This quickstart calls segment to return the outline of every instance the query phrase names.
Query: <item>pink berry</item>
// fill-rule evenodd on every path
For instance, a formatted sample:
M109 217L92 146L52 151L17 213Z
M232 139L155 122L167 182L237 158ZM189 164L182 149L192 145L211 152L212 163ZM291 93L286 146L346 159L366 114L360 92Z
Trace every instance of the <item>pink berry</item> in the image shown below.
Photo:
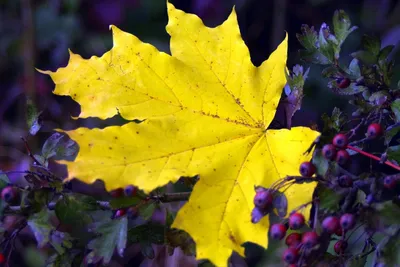
M334 250L338 255L343 254L346 249L348 245L347 241L343 240L341 240L337 241L334 245Z
M297 260L299 255L299 251L295 248L288 248L284 251L283 255L283 259L286 263L291 264L295 263Z
M300 174L304 177L312 177L312 176L316 171L316 169L314 165L310 162L303 162L300 166L299 170Z
M336 233L336 232L340 227L340 223L338 218L334 216L329 216L324 219L322 223L322 227L324 230L325 231L330 234Z
M346 78L339 78L341 79L337 79L337 85L340 89L344 89L348 87L349 87L350 83L351 83L350 79Z
M340 165L343 165L347 163L350 157L349 153L345 150L339 150L337 153L335 161Z
M342 149L347 147L348 143L348 139L346 135L342 134L337 134L333 139L332 144L336 147Z
M16 190L13 186L6 186L6 187L2 189L1 194L1 198L6 202L12 202L16 199L18 194Z
M307 232L303 234L302 238L302 242L305 247L308 248L314 247L318 242L318 239L319 237L317 233L312 231L313 232Z
M353 182L352 178L347 175L343 175L338 178L338 182L339 186L343 187L344 188L352 187L353 186Z
M392 178L394 177L388 176L384 178L383 184L385 188L389 189L393 189L395 188L397 183L396 179Z
M257 192L254 198L254 205L258 208L263 210L267 210L272 205L273 199L272 193L267 190L263 190Z
M329 160L333 160L335 158L336 154L336 149L334 145L332 144L325 144L322 149L322 153L325 158Z
M129 185L125 187L124 192L125 196L130 197L132 197L136 195L137 191L137 187L136 187L132 185Z
M343 214L340 218L340 225L343 231L347 231L353 229L355 225L355 216L353 214L347 213L345 214Z
M281 224L274 224L271 226L270 233L273 239L278 240L280 240L284 238L286 234L287 229L285 225Z
M374 139L381 136L383 134L383 130L381 125L377 123L373 123L369 125L367 131L367 135L368 139Z
M127 213L126 212L124 209L120 209L116 211L114 218L118 218L123 216Z
M292 233L288 235L285 240L285 244L289 247L296 247L301 243L302 235L299 233Z
M304 217L301 213L296 213L298 212L291 214L289 217L289 225L291 229L295 230L299 229L304 226L305 222L305 218Z
M117 188L119 189L112 190L110 193L111 197L116 198L118 198L122 196L124 192L125 191L121 188Z

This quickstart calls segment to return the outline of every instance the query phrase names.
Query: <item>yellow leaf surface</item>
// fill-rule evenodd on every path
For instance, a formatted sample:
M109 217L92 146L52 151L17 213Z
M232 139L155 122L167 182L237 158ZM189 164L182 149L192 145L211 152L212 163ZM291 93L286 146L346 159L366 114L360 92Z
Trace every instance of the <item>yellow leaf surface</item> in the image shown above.
M172 226L187 231L196 242L197 258L209 258L216 266L227 266L227 261L233 250L244 255L243 242L252 242L267 247L268 217L257 224L250 223L255 184L267 187L285 175L298 175L299 164L308 158L302 154L319 134L309 128L295 127L290 130L266 130L273 118L286 80L284 74L287 55L287 37L260 67L255 67L251 62L249 52L241 37L235 10L223 24L215 28L207 28L197 16L185 13L168 3L169 22L166 30L171 36L171 55L160 52L154 47L141 41L136 37L112 26L114 45L112 49L101 57L86 59L70 52L69 65L54 72L44 71L50 75L56 85L54 94L70 96L81 105L80 118L97 117L104 119L119 114L127 120L142 119L143 123L130 122L122 126L111 126L104 129L94 129L80 128L66 133L80 145L80 151L74 162L61 161L68 166L69 179L76 178L88 183L103 179L108 190L133 184L148 192L184 176L201 175L189 200L179 212ZM311 200L315 183L292 186L286 193L289 203L289 210ZM305 209L306 218L309 210Z

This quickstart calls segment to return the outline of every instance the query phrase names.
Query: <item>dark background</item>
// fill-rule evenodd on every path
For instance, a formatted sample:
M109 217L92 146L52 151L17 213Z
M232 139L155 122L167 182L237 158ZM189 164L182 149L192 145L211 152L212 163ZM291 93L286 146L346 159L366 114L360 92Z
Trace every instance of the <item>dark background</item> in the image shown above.
M79 106L68 97L52 96L53 85L49 77L36 72L34 68L55 70L67 64L68 58L68 48L86 58L95 55L99 56L112 47L112 37L108 26L113 23L123 30L134 34L144 41L152 44L162 51L169 51L169 37L165 30L167 22L166 0L0 0L0 170L24 170L28 168L29 160L23 152L23 144L19 137L26 136L28 131L25 120L25 97L29 96L43 112L44 125L41 132L29 141L34 150L39 151L41 144L51 133L54 128L70 129L79 126L95 127L121 122L117 117L103 122L96 120L75 121L70 118L79 114ZM288 67L301 63L297 55L300 46L296 38L302 24L314 25L317 31L323 21L331 25L333 12L337 9L343 9L348 13L354 25L360 26L358 30L351 34L343 46L341 61L350 62L349 54L359 49L361 36L365 33L376 35L382 39L383 46L392 44L397 46L390 56L398 62L400 58L399 42L400 38L400 1L389 0L221 0L170 0L176 7L200 16L208 27L221 24L227 17L235 4L243 39L249 48L254 65L259 65L273 51L283 38L285 30L289 35L289 54ZM305 87L305 96L302 110L294 116L294 125L304 125L309 126L320 122L321 113L330 113L334 106L353 111L348 108L346 98L334 95L326 86L327 80L321 77L321 67L314 65ZM397 64L393 81L398 81L400 77L400 65ZM271 251L266 254L270 260L274 260ZM275 264L281 265L279 258ZM15 175L14 180L21 179Z

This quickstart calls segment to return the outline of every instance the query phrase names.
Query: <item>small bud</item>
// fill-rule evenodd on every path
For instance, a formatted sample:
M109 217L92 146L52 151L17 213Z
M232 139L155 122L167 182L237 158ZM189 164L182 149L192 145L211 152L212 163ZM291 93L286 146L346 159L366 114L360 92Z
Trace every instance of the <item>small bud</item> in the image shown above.
M120 209L116 211L114 218L119 218L125 215L126 213L126 211L124 209Z
M390 176L386 176L384 179L383 184L385 188L390 189L390 190L395 188L397 183L396 179L394 177Z
M253 209L251 215L251 222L254 224L258 223L266 214L267 213L265 213L260 209L256 207L254 208Z

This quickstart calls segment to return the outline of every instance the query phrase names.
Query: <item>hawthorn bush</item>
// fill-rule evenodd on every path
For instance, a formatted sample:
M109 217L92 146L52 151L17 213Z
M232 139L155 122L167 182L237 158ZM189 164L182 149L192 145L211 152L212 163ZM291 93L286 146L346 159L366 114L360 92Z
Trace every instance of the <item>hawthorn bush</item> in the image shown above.
M344 112L337 108L322 116L323 128L319 129L320 134L303 153L310 159L295 166L299 174L283 177L267 188L254 183L254 207L248 221L254 224L263 223L267 214L271 223L269 234L271 238L277 240L269 243L269 251L278 246L274 253L280 253L282 266L398 266L400 261L397 251L400 232L400 185L400 146L398 137L400 132L400 84L392 80L394 64L388 57L394 46L381 47L379 38L365 35L362 41L362 48L351 54L353 60L346 62L341 57L341 46L355 29L345 11L337 10L333 17L332 30L325 22L317 32L312 26L303 25L297 38L304 49L298 52L305 65L295 65L286 75L287 82L280 105L286 116L280 128L291 128L291 119L300 108L304 96L303 89L310 68L317 64L325 66L321 75L328 80L327 86L336 94L346 96L352 108L352 113ZM18 246L33 244L44 251L44 265L49 266L98 266L117 265L137 266L145 259L177 257L182 267L195 264L196 244L188 233L172 227L177 212L184 202L188 201L192 190L202 176L181 177L175 185L166 185L147 193L133 184L98 195L84 194L73 189L70 181L66 182L52 170L51 165L54 160L74 160L79 152L79 145L62 133L56 132L50 136L39 151L32 151L30 144L43 123L33 103L29 103L28 121L31 136L22 139L32 163L28 170L22 171L29 186L22 186L11 183L8 177L14 171L2 172L0 176L1 197L0 208L4 225L8 219L13 223L4 228L1 243L0 264L20 265ZM305 184L317 184L310 201L306 203L295 203L296 208L289 210L291 200L286 193L290 188ZM246 262L235 253L228 262L237 266L245 266ZM131 244L138 244L142 255L127 250ZM35 239L25 239L22 245L18 238L30 231ZM211 261L203 260L196 262L200 266L213 266ZM252 244L246 244L246 254L256 250ZM137 255L127 259L128 252Z

